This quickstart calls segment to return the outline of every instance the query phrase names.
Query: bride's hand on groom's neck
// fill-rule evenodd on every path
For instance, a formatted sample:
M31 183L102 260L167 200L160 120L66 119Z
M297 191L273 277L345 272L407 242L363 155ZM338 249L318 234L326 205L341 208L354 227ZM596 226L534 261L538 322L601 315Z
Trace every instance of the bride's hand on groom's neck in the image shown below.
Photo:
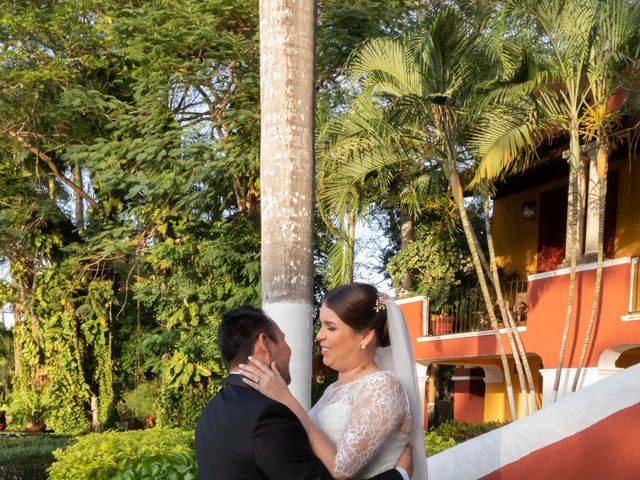
M250 386L264 394L266 396L274 400L287 405L292 396L285 381L282 377L274 361L270 366L258 359L248 356L249 364L239 364L238 368L243 377L243 381Z

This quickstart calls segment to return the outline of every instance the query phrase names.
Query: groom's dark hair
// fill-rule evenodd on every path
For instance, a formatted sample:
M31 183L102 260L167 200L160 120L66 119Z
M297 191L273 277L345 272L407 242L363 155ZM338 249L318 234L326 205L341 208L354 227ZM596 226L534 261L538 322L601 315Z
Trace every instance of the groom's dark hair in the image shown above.
M248 356L253 352L254 344L261 333L267 335L272 341L277 342L277 338L272 321L262 310L249 306L242 306L225 313L217 332L217 341L223 363L227 369L247 360Z

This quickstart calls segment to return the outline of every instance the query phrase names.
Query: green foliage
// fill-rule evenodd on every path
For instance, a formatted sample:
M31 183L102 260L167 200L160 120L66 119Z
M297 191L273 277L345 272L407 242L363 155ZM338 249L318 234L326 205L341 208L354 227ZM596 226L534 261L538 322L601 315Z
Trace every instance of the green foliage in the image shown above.
M43 392L35 390L33 391L19 391L14 394L12 403L10 408L13 415L18 421L27 422L35 425L45 423L50 407Z
M426 433L425 440L425 444L429 456L440 452L475 437L506 425L508 422L503 422L493 421L480 424L464 423L450 420L441 424L434 429Z
M503 426L507 424L507 422L492 421L479 424L457 422L452 420L443 423L437 427L434 431L445 438L452 438L458 443L460 443L477 436Z
M396 255L387 265L394 287L399 290L403 278L406 273L410 274L414 281L413 294L427 296L430 301L430 311L438 312L447 305L452 293L463 281L471 276L473 268L470 257L464 243L459 242L457 238L430 231L428 226L420 225L416 230L416 237L414 241Z
M4 329L4 327L0 322L0 410L3 403L8 402L11 380L13 373L13 361L14 357L13 344L13 336L11 332ZM0 295L0 304L4 304L3 303Z
M458 443L452 438L446 438L433 431L425 433L425 446L428 456L432 456L456 445Z
M53 451L57 461L51 466L49 473L49 480L65 480L72 478L79 480L109 480L122 473L129 468L135 469L146 460L163 456L170 457L175 454L192 454L193 448L193 431L154 428L143 430L137 430L125 432L111 432L96 434L90 434L80 438L77 443L63 450ZM168 470L175 467L167 467Z
M135 419L140 422L144 422L148 416L156 416L157 406L157 399L159 387L157 382L143 382L134 389L130 391L124 392L123 396L124 406L124 411L120 416L130 419Z
M174 480L197 480L197 466L195 458L195 451L190 453L166 454L146 459L139 465L134 468L129 468L114 478L114 480Z
M200 415L205 406L208 402L222 387L222 380L206 382L204 385L165 385L161 388L158 400L159 409L158 412L158 423L164 427L189 427L194 429Z

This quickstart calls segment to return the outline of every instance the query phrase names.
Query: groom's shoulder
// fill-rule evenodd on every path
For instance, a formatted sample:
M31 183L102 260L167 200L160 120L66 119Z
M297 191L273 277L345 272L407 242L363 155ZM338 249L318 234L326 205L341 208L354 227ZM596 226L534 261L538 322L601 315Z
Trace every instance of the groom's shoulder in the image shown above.
M222 420L229 422L246 421L251 421L263 416L271 414L280 414L288 412L292 413L286 406L267 397L252 388L228 383L207 405L203 411L203 415L214 415Z

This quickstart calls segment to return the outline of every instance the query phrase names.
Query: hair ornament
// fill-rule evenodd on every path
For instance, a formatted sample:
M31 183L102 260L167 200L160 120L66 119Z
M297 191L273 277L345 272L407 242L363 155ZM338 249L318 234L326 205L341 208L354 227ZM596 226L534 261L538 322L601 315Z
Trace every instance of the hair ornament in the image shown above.
M386 303L390 298L387 294L383 293L378 293L374 309L377 313L383 310L386 310Z

